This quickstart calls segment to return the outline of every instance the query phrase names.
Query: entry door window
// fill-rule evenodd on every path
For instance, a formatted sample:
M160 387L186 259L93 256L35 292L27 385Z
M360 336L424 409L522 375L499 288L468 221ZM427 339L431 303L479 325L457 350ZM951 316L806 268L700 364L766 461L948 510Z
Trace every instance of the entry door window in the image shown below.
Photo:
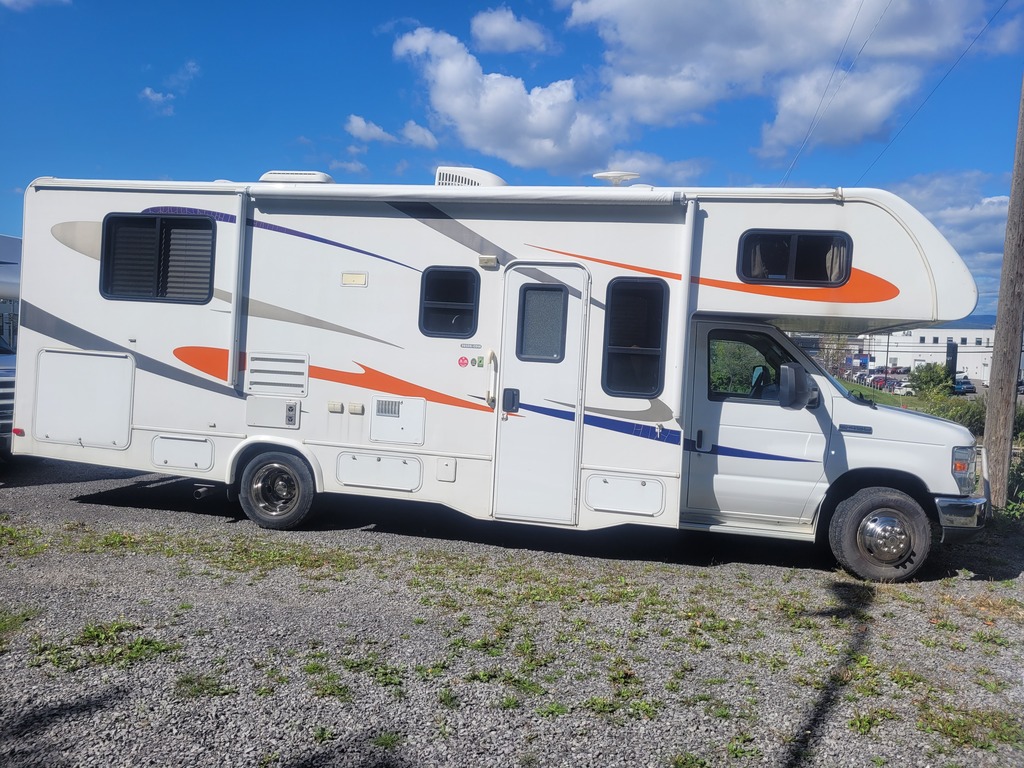
M521 288L519 300L519 321L516 352L519 359L523 361L557 363L564 359L566 334L566 318L568 303L568 291L564 285L525 285Z

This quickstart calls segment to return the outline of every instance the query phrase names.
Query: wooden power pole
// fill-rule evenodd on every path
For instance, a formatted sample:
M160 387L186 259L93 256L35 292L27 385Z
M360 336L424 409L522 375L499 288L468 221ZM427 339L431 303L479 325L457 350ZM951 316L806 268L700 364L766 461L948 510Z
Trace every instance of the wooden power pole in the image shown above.
M1000 286L985 430L985 444L988 457L992 505L1000 509L1006 506L1014 420L1017 395L1016 385L1021 362L1022 338L1024 334L1024 83L1022 89Z

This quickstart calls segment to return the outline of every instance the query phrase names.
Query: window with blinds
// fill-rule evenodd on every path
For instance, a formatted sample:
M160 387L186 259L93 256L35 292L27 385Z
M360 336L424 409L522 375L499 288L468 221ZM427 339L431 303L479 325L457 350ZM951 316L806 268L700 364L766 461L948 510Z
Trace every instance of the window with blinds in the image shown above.
M101 262L101 292L108 299L201 303L208 302L212 294L215 235L215 227L212 218L200 216L112 214L105 218Z

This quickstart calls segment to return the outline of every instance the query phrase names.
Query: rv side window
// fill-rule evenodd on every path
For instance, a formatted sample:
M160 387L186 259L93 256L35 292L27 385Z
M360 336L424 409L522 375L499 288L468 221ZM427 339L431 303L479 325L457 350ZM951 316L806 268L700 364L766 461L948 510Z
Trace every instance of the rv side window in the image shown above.
M662 392L664 376L668 287L662 280L641 278L618 278L609 283L606 306L605 347L602 383L604 391L611 395L634 397L655 397Z
M183 303L207 303L212 294L215 236L214 222L211 218L198 216L114 214L105 217L101 261L101 294L109 299L178 302Z
M751 230L740 238L739 275L744 282L761 283L790 283L827 286L843 285L850 276L852 243L849 236L840 232L807 232Z
M442 337L468 338L475 334L477 327L480 276L474 269L447 267L431 267L424 271L421 284L420 325L421 332L427 336Z
M708 340L708 400L719 401L738 398L778 402L780 368L783 363L792 362L792 357L771 337L763 333L722 329L709 332Z
M564 359L566 332L566 319L568 304L568 288L563 285L523 285L520 290L517 340L517 358L524 361L558 363Z

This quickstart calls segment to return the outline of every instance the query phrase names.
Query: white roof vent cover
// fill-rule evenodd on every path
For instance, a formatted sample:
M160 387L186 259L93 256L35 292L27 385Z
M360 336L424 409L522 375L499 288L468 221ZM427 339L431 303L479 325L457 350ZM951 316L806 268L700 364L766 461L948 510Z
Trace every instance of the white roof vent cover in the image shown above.
M485 170L469 167L459 167L441 166L436 169L435 180L435 186L483 186L490 187L507 186L506 182L498 176Z
M334 180L329 174L318 171L268 171L261 176L259 182L278 183L310 183L333 184Z

